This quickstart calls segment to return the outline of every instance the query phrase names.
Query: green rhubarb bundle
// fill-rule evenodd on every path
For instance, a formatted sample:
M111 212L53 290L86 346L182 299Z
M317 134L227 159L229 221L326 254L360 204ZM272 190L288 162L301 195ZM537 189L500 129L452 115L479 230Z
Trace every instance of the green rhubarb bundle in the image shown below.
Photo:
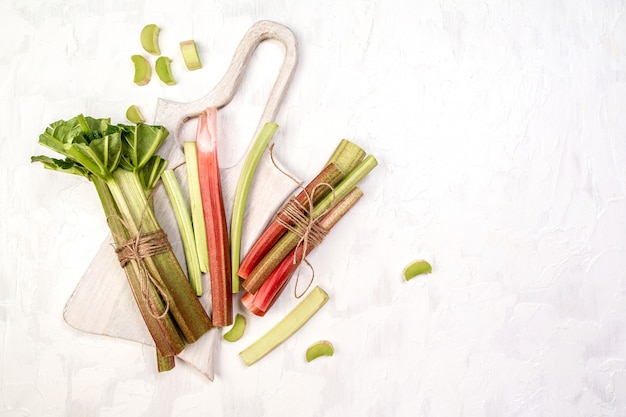
M155 153L169 134L165 127L142 124L132 125L112 124L109 119L88 117L79 115L67 121L62 120L52 123L39 137L39 144L62 155L63 160L45 156L32 156L31 161L43 163L45 168L85 177L93 183L100 199L115 245L116 252L144 321L155 343L160 371L170 370L174 365L174 357L182 351L187 343L195 342L212 327L212 323L192 288L152 210L151 195L168 163Z

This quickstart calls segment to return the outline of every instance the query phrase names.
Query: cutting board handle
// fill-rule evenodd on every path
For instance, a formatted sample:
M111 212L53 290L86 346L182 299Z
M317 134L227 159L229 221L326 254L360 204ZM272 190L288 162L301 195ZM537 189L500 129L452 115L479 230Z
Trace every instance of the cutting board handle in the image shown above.
M250 27L238 45L233 58L225 74L217 85L206 95L198 100L187 103L176 103L166 100L160 99L157 106L162 114L176 114L179 119L173 133L176 140L180 140L182 128L187 121L196 117L209 106L220 108L228 104L233 98L241 83L250 60L259 44L267 40L275 40L282 44L285 50L283 62L269 96L255 132L253 138L257 136L263 126L267 122L274 121L288 86L296 69L298 58L296 37L288 27L269 20L261 20ZM155 124L163 124L158 115ZM168 112L168 107L172 107L172 113Z
M245 35L237 48L233 59L225 75L215 88L213 97L217 107L222 107L232 100L241 82L250 59L259 44L267 40L275 40L283 44L285 48L285 54L282 66L270 94L261 118L262 123L274 120L296 67L298 58L296 38L291 30L285 26L272 21L264 20L255 23Z

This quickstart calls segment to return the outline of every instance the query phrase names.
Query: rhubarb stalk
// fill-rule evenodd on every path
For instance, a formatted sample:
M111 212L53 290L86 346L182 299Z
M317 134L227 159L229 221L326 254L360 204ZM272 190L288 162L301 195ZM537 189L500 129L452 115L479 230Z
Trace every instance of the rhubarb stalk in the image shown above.
M252 271L265 255L279 240L287 231L283 223L291 220L283 213L279 212L277 216L263 232L248 252L241 265L238 272L238 276L245 279L249 276ZM343 173L336 164L330 162L295 198L296 203L301 206L308 207L308 196L312 196L312 202L314 203L320 200L331 189L326 184L332 187L336 185L341 178L345 177Z
M211 286L212 308L212 321L214 326L221 327L230 325L233 321L231 273L230 257L227 226L223 200L218 158L217 139L217 109L213 107L208 109L199 116L196 143L198 158L198 168L201 193L204 211L209 257L209 267Z
M64 160L41 156L31 157L33 162L42 162L46 168L82 176L93 182L100 198L114 239L120 264L124 269L140 311L152 336L162 359L173 356L184 348L182 336L191 344L211 328L210 320L194 293L164 233L156 219L149 196L167 162L155 154L169 133L164 127L141 124L133 126L111 124L109 119L97 119L80 115L71 120L52 123L39 138L40 144L65 156ZM169 369L168 365L159 369Z
M298 244L301 238L296 232L289 231L279 240L257 265L247 279L243 282L242 286L249 292L255 294L269 275ZM324 214L351 192L354 188L377 164L376 159L370 154L355 168L334 188L333 192L325 196L319 203L315 204L311 217L314 219L322 218Z
M142 293L142 282L137 273L136 261L130 261L124 268L131 291L139 309L141 315L155 343L158 357L172 357L181 352L186 345L181 337L171 314L158 318L153 315ZM97 176L93 176L92 180L101 202L105 216L109 219L118 219L120 215L114 200L105 182ZM128 232L119 221L110 220L109 225L115 245L122 245L128 238ZM162 300L158 297L152 297L151 302L158 303L156 306L159 310L164 308ZM147 294L155 294L157 289L148 281L150 288Z
M191 217L181 188L175 173L173 169L166 169L162 174L162 180L164 185L173 209L180 233L184 251L189 281L197 296L201 296L203 292L202 285L202 274L198 257Z
M239 277L237 273L239 268L240 260L241 242L243 229L244 215L249 191L255 171L262 156L269 142L278 128L278 124L269 122L264 124L263 128L257 137L248 153L239 177L234 200L231 222L231 250L232 292L235 293L239 292Z
M198 164L196 142L184 142L183 147L184 151L189 197L191 214L197 253L201 272L208 272L208 255L206 231L198 173Z
M250 366L262 358L290 337L298 330L325 304L329 297L327 293L317 285L310 291L308 295L279 322L265 334L255 342L240 353L240 356L246 365Z
M295 198L297 206L308 208L310 195L314 205L325 195L361 162L365 156L365 151L354 143L346 139L342 139L327 162L325 167ZM279 213L278 218L273 221L256 241L245 257L237 273L242 279L246 279L261 260L287 231L284 225L291 221L283 213Z
M253 308L248 309L255 314L261 316L265 314L278 298L296 270L301 264L303 260L316 246L311 241L306 248L306 253L304 253L304 244L297 245L269 276L253 296L251 303L245 300L244 306L248 307L253 305ZM332 229L359 200L363 196L363 192L359 188L355 188L346 196L320 220L319 226L328 232Z

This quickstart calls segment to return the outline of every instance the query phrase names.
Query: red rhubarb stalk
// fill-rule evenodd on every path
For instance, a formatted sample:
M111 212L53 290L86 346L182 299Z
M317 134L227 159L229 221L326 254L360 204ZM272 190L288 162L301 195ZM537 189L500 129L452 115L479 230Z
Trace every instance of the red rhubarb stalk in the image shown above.
M254 295L248 293L243 297L249 297L244 301L242 297L242 302L247 309L258 316L263 316L279 297L296 270L301 265L302 261L316 246L310 242L308 243L305 256L303 256L304 245L300 244L294 249L282 261L272 272ZM355 188L349 193L320 220L319 225L329 232L338 222L359 200L363 196L363 192L359 188Z
M282 236L280 240L270 249L253 270L247 278L243 281L242 285L246 291L255 294L263 283L271 273L288 255L297 245L301 238L300 234L295 231L290 230ZM377 166L377 160L370 154L340 182L337 186L333 188L333 192L326 195L314 206L311 218L316 219L321 218L349 193L373 168Z
M314 205L322 197L328 194L331 188L320 184L327 184L333 187L337 184L361 162L366 155L364 150L354 143L346 139L342 139L327 162L325 168L306 186L305 190L299 193L295 198L298 204L303 207L308 207L308 196L316 190L313 199ZM237 272L239 277L245 280L271 249L287 231L283 224L290 221L285 215L281 213L279 222L276 218L260 236L246 255Z
M211 285L212 309L212 322L214 326L219 327L231 325L233 321L232 294L231 288L230 257L227 225L223 201L217 149L217 108L209 108L199 116L196 143L198 158L198 169L207 238L207 245L209 256L209 269Z
M291 221L284 213L279 212L276 217L264 231L254 244L247 254L239 269L238 274L241 278L246 279L253 270L268 252L280 239L287 231L284 224ZM318 201L332 190L330 187L334 187L344 176L340 168L334 163L329 163L295 198L296 203L303 207L308 207L308 196L312 196L313 203Z
M243 306L249 311L258 316L264 316L265 313L254 306L253 301L255 297L255 295L247 292L244 292L240 299Z

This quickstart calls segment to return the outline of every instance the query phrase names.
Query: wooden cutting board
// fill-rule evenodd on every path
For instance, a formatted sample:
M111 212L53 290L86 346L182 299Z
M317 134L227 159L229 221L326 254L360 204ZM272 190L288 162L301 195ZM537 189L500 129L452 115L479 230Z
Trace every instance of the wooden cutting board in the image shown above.
M286 27L271 21L259 21L252 26L244 36L225 75L215 88L199 100L188 103L180 103L159 99L154 123L165 127L170 131L170 135L158 153L169 161L170 168L184 162L181 137L196 137L185 133L189 131L195 132L195 116L208 107L222 108L231 101L241 82L250 59L256 48L262 42L268 40L280 42L285 48L284 60L252 140L266 122L275 121L278 110L297 64L297 46L294 34ZM64 319L71 326L81 331L124 339L152 346L153 342L145 326L112 246L110 235L103 243L65 306ZM248 250L279 207L295 189L294 180L277 169L266 150L258 165L249 193L242 238L242 255ZM220 329L213 329L192 345L188 345L179 356L212 381L214 377L214 349L221 337ZM182 267L186 270L181 239L164 187L159 186L154 195L155 214L169 239ZM246 155L234 166L221 170L224 202L227 218L231 216L234 196L240 172ZM210 276L203 274L204 295L199 299L207 311L211 311ZM183 170L177 170L177 176L186 193L187 182Z

